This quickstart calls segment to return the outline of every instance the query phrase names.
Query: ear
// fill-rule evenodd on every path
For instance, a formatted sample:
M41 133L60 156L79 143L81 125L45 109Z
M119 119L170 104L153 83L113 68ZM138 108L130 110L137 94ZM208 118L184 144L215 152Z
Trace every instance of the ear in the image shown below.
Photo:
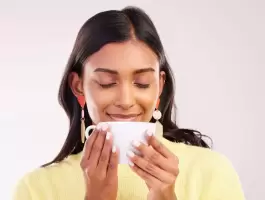
M81 95L83 95L83 82L82 80L76 72L71 72L71 73L68 78L68 83L74 95L77 97Z
M160 76L159 79L159 95L160 97L163 91L164 85L165 85L166 75L164 71L161 71L159 75Z

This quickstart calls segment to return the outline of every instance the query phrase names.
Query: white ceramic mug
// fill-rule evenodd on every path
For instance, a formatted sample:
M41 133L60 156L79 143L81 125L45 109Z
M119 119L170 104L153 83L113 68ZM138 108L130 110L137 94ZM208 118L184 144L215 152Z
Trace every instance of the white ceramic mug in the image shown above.
M132 146L132 141L136 140L145 144L147 144L146 138L145 135L146 131L151 131L154 135L155 133L156 125L155 123L143 122L101 122L103 123L107 123L113 138L113 144L117 147L119 148L120 154L119 160L119 164L128 164L128 158L125 154L130 150L136 153L137 154L139 154L139 152L135 152L135 148L134 150ZM92 125L86 128L86 138L90 137L89 136L89 132L97 127L94 125Z

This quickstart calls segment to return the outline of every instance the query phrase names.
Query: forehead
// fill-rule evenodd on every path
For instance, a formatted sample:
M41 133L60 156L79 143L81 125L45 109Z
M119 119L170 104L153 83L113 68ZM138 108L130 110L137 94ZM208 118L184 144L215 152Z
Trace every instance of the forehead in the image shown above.
M121 43L110 43L105 45L97 52L90 56L85 64L85 68L90 68L86 70L93 70L100 67L111 69L119 71L133 71L139 69L151 67L158 71L159 65L158 58L154 52L146 45L142 42L138 41L128 41Z

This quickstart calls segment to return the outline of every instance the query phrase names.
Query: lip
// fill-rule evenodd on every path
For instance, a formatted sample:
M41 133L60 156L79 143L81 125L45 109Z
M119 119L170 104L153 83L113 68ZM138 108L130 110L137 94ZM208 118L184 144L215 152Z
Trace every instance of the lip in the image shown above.
M141 114L107 114L112 120L117 121L136 121L137 119Z

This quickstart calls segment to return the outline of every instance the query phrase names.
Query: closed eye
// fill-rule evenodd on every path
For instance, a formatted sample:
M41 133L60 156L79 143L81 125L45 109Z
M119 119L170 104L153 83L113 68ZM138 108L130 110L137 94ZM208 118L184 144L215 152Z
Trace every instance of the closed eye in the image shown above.
M104 89L110 88L115 85L117 84L115 83L111 83L109 84L99 84L102 88L106 88Z
M134 83L137 87L144 89L151 87L150 86L150 84L146 84Z
M99 86L105 89L111 88L112 87L118 84L116 83L102 84L98 83ZM135 86L142 89L145 89L150 87L150 84L144 84L138 83L134 83Z

